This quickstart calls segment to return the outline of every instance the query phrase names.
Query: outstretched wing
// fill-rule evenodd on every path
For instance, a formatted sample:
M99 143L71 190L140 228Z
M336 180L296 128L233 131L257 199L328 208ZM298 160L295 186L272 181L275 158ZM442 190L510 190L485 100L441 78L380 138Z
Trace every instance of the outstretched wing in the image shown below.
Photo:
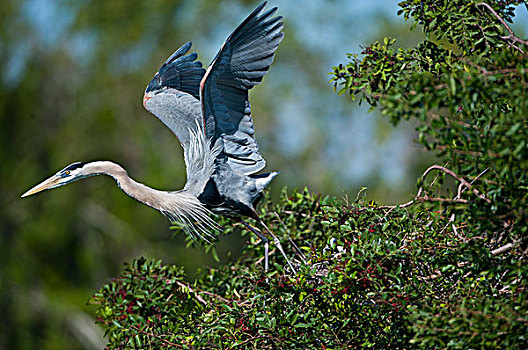
M253 11L234 31L225 42L205 74L200 84L201 98L203 108L206 136L214 139L223 138L224 152L227 156L231 167L245 174L251 174L260 170L265 166L265 162L259 152L254 133L254 129L248 97L248 90L260 83L267 72L274 59L274 53L283 37L282 29L285 23L281 22L282 16L271 18L277 9L273 8L261 14L266 1Z
M196 61L197 57L197 53L185 54L191 49L191 43L189 42L178 49L168 58L149 84L146 89L143 103L146 109L153 114L165 124L178 138L185 150L189 147L190 135L190 131L196 129L198 124L202 126L202 109L199 100L199 90L200 82L206 72L200 61Z

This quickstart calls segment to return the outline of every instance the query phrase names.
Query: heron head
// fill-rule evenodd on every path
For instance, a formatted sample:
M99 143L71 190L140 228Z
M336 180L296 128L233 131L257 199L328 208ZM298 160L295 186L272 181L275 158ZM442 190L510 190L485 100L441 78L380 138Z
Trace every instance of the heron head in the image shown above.
M26 197L48 189L50 189L65 185L72 182L86 177L92 175L85 173L84 165L88 163L81 162L77 162L70 165L59 171L55 174L29 190L20 197Z
M143 100L143 104L146 109L148 109L147 106L147 101L149 101L155 94L159 92L162 88L160 84L160 76L159 72L157 72L154 77L148 85L145 90Z
M151 99L152 99L155 94L155 93L151 91L146 91L143 98L143 105L148 111L147 102Z

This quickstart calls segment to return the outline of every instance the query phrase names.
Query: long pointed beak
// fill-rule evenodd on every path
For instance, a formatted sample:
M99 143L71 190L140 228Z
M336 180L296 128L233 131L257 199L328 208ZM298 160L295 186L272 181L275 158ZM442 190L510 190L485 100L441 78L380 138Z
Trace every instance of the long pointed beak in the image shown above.
M29 196L37 193L54 187L61 182L62 178L58 176L54 175L53 176L47 179L41 183L35 186L26 192L21 196L21 198Z

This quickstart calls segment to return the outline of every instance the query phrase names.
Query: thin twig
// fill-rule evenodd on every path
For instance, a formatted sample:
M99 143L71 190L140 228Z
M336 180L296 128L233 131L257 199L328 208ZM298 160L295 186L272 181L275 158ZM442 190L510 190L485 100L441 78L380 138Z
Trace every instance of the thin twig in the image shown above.
M440 173L437 173L437 174L431 183L429 187L429 189L432 189L434 185L440 176ZM449 162L446 162L444 165L444 167L447 167L449 164Z
M240 343L233 345L233 347L238 347L252 341L259 339L266 338L270 338L267 336L259 335L261 336L255 336L247 339Z
M220 296L214 293L206 291L202 291L202 290L198 292L204 294L211 296L220 300L226 303L230 303L231 301Z
M283 225L286 232L288 236L288 238L293 247L295 252L299 255L303 263L306 264L306 258L302 252L299 248L295 243L291 237L288 232L288 229L286 225L277 212L273 212L273 213L277 218L282 225Z
M420 197L415 200L418 202L435 202L454 203L460 203L465 204L469 203L469 201L465 199L456 199L437 197L432 197L425 195L427 196Z
M467 238L464 237L459 234L458 231L457 227L456 227L453 222L452 225L451 224L454 233L458 238L462 240L463 243L467 243L468 242Z
M501 39L509 41L512 41L508 43L508 44L516 49L522 53L524 53L524 51L520 48L514 45L513 42L516 42L524 45L528 45L528 40L524 40L517 37L513 31L509 26L504 19L502 19L494 9L488 4L484 2L483 2L481 3L476 4L476 6L482 6L487 8L502 24L505 27L509 34L508 36L501 36Z
M456 217L454 213L453 213L450 218L448 222L442 229L439 233L440 235L446 230L449 225L453 223Z
M417 202L422 202L426 201L433 202L464 203L464 204L469 202L468 200L459 198L458 199L459 195L453 199L445 198L437 198L426 196L428 195L422 196L423 188L421 185L415 198L403 204L398 205L380 206L376 207L376 209L393 209L397 207L404 208L409 206ZM439 165L431 165L422 175L422 180L430 172L433 170L439 170L451 176L460 182L460 184L469 189L479 198L487 202L487 203L491 203L491 201L483 195L475 188L473 187L472 183L481 176L487 171L487 169L477 176L471 183L466 180L447 168ZM460 186L458 193L462 193L461 192Z
M196 292L190 287L190 285L180 281L176 281L176 284L183 288L187 288L190 292L195 294L197 300L204 304L205 305L207 305L207 302Z
M476 4L476 6L483 6L487 8L503 25L508 31L511 34L509 35L514 35L514 33L512 29L509 26L497 13L490 5L484 2Z
M136 325L132 325L131 328L133 328L142 333L158 340L168 345L170 345L176 347L183 348L183 346L179 344L177 344L161 338L160 336L143 330L137 326Z
M489 168L486 168L470 182L471 186L477 180L484 174L488 171ZM461 183L458 187L457 196L454 198L456 199L460 198L461 194L465 191L466 188L463 188Z
M510 251L511 249L515 247L518 242L516 241L514 242L508 243L503 246L500 247L491 251L491 254L494 256L499 255L506 252Z
M505 253L509 251L515 247L519 241L514 241L496 249L491 251L492 256L496 256ZM423 281L439 279L442 275L441 271L438 269L436 269L433 274L428 275L430 276L423 277L419 277L417 278ZM461 268L466 266L470 263L466 261L464 262L457 263L457 267Z
M452 171L444 167L437 165L433 165L427 169L422 176L423 177L424 177L431 171L436 169L448 174L463 184L469 189L479 198L480 198L488 203L492 202L487 198L484 195L480 194L478 190L472 186L473 185Z

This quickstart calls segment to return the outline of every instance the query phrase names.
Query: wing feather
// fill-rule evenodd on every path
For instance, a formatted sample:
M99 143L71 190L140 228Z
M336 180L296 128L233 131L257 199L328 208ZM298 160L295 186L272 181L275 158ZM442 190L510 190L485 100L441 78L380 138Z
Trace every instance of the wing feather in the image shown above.
M190 94L197 99L199 99L199 83L205 74L205 70L200 61L196 61L197 57L196 53L185 54L190 50L192 43L188 42L173 53L164 63L147 87L145 93L153 91L160 91L166 88L172 88Z
M186 54L190 49L192 44L188 42L173 53L165 62L148 85L145 92L144 103L145 108L163 122L177 137L185 150L189 148L190 138L190 132L197 132L196 128L202 125L202 109L199 100L199 90L200 82L205 73L205 70L200 61L196 61L197 57L196 53Z
M190 42L177 49L165 62L146 88L144 102L145 107L165 124L177 136L186 151L190 146L191 133L203 126L206 136L213 145L218 138L231 167L245 174L251 174L261 170L266 163L260 154L256 140L247 91L260 83L274 60L275 52L283 37L282 29L284 25L280 16L274 17L277 7L263 12L266 2L259 6L236 28L223 45L207 71L204 70L195 53L187 54L191 47Z
M234 31L225 42L205 74L200 84L201 99L207 136L214 139L223 138L224 151L232 168L246 174L252 174L262 169L265 165L265 161L260 154L256 140L248 95L248 90L260 83L274 60L275 52L284 35L281 31L284 25L280 16L271 18L276 11L276 7L262 13L266 1L253 11Z

